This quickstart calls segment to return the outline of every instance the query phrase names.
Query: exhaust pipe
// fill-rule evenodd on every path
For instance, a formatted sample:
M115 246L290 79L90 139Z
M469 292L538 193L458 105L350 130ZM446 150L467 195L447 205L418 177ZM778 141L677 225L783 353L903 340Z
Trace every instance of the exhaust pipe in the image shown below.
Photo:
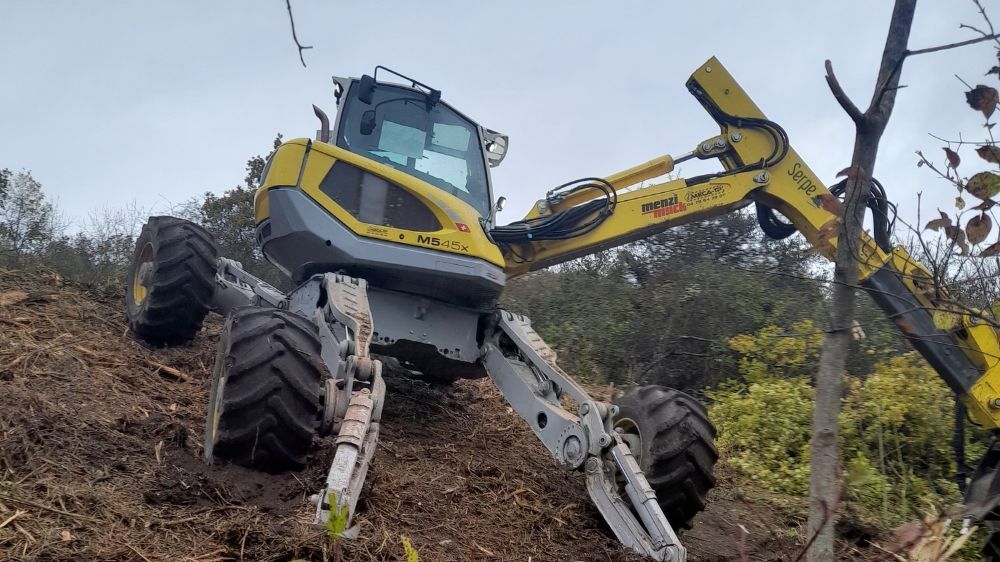
M321 126L316 139L323 142L329 142L330 136L330 132L329 119L325 112L314 104L312 106L316 117L320 120Z

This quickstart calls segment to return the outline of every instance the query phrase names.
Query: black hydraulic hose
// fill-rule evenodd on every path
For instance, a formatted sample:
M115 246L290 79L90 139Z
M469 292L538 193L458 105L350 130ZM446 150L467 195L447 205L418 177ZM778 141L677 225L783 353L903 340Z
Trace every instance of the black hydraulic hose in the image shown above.
M896 220L896 205L888 201L884 187L877 179L872 178L866 205L872 211L873 233L876 244L884 251L889 253L892 249L891 236ZM830 187L831 193L838 197L843 197L846 191L847 178Z
M506 245L518 244L541 240L563 240L586 234L599 226L614 210L617 200L617 195L613 186L605 180L598 178L582 178L559 186L549 192L547 199L551 203L557 203L560 199L584 190L596 189L602 192L604 196L549 215L516 222L503 226L494 227L489 234L498 243Z
M796 227L792 224L784 222L778 218L773 208L767 206L759 202L755 202L756 215L758 223L764 233L770 238L777 240L788 238L797 231Z
M892 252L891 236L896 220L896 205L888 201L884 188L878 180L872 178L866 205L872 212L874 239L879 248L886 252ZM797 230L794 226L779 219L773 208L756 201L756 211L758 223L763 231L768 237L778 240L789 237ZM847 178L830 187L830 192L835 196L842 198L846 190Z

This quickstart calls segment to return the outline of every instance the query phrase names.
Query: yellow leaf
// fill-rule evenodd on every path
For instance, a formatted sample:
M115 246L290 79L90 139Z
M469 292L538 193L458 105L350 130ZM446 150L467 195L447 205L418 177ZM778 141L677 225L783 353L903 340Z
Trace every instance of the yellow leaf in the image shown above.
M971 177L966 183L965 187L967 192L978 198L985 200L1000 194L1000 176L989 172L980 172Z

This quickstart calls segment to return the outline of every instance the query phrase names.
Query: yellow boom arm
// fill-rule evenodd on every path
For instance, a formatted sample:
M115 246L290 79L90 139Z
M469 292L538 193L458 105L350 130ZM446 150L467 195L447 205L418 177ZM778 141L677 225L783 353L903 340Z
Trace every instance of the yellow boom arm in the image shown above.
M598 187L551 194L535 204L522 223L530 225L605 197L609 200L604 219L583 234L556 239L528 239L502 244L508 278L640 239L685 223L727 213L756 202L779 211L823 256L833 260L840 224L841 204L789 145L783 129L767 119L727 71L714 57L694 72L687 86L719 124L722 134L702 142L692 153L676 159L719 159L725 170L710 176L672 180L635 189L642 182L670 173L676 160L666 155L603 179ZM971 418L988 429L1000 428L1000 339L995 329L974 315L951 312L954 308L933 282L929 273L900 246L886 252L865 233L857 245L861 284L968 407ZM960 319L944 331L934 324L935 311Z

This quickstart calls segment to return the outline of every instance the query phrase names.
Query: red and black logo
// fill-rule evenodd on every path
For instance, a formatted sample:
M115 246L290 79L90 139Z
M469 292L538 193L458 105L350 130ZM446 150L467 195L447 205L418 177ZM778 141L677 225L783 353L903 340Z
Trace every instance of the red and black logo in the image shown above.
M675 194L667 198L648 203L642 204L641 211L643 215L652 214L653 218L657 218L681 212L686 211L687 207L685 203L679 201L677 195Z

